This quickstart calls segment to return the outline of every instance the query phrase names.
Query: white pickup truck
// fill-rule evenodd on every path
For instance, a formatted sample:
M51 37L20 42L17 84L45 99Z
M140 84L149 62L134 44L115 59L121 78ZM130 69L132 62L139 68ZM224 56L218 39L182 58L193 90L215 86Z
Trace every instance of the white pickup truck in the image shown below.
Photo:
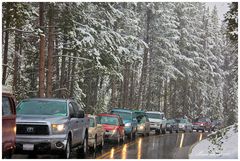
M17 128L16 135L16 153L26 153L30 154L49 153L55 153L59 154L64 158L68 159L70 157L71 149L76 147L80 150L79 152L83 154L87 153L88 141L88 129L89 123L81 106L73 100L69 99L58 99L36 98L28 99L21 101L17 108L17 119L16 124Z
M158 134L162 133L165 134L166 132L166 127L167 119L165 118L165 114L163 112L155 111L147 111L146 114L148 116L150 123L150 129L152 130L156 130L154 131Z

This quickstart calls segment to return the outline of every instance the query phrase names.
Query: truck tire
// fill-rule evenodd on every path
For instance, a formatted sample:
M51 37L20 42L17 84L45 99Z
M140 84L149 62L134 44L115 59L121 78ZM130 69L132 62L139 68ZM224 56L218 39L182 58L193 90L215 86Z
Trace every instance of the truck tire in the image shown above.
M70 158L71 150L71 140L69 137L67 141L66 147L62 156L64 159L69 159Z
M84 157L88 152L88 138L87 140L88 136L86 134L85 136L84 141L81 148L79 148L79 153L81 153Z

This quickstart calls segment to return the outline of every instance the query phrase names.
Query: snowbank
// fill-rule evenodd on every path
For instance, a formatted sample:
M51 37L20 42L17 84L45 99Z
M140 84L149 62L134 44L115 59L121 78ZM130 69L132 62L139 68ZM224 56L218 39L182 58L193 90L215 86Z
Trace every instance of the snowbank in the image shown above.
M234 125L233 125L213 133L209 135L207 139L203 140L196 144L192 150L191 154L189 154L189 159L238 159L238 125L236 124Z

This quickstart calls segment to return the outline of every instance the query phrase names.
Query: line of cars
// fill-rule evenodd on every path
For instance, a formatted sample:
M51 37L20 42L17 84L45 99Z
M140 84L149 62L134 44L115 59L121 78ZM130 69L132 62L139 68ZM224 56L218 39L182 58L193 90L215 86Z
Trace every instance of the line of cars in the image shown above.
M43 154L48 153L53 154L59 154L63 158L69 158L73 149L77 149L78 154L85 155L88 151L89 148L95 151L98 146L102 148L105 144L105 140L115 140L118 144L125 141L126 137L132 140L138 135L149 136L150 131L154 130L156 134L165 134L168 130L171 134L174 131L192 132L194 130L211 131L213 127L210 121L210 119L204 118L199 119L192 124L188 118L166 119L166 118L163 112L153 111L147 111L116 108L112 109L109 113L103 113L95 115L86 115L82 106L72 99L59 99L35 98L22 100L16 107L15 99L12 93L3 89L2 96L2 158L11 158L13 153L28 154ZM217 122L215 128L218 128Z

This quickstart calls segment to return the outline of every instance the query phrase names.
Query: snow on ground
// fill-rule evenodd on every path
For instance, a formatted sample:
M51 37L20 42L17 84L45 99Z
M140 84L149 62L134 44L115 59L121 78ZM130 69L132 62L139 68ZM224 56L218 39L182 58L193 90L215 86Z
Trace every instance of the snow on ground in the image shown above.
M192 151L189 155L189 159L238 159L238 125L236 124L220 130L209 135L208 135L207 139L205 139L199 142L193 147Z

